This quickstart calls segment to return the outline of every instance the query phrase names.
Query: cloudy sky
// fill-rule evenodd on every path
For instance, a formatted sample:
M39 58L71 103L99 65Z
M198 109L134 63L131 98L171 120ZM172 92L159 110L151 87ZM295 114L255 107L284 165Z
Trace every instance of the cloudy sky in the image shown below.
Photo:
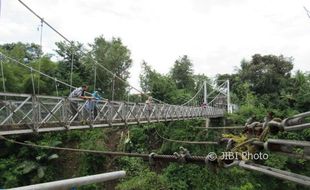
M308 18L303 6L310 8L310 0L165 0L23 0L48 22L60 31L71 40L79 41L83 43L92 43L95 37L102 35L106 38L120 37L125 45L131 50L133 62L130 83L137 87L142 59L146 61L161 73L167 73L177 58L185 54L193 61L195 73L203 73L209 76L213 76L218 73L232 73L239 64L242 59L250 59L254 53L290 56L294 57L295 70L310 71L310 18ZM40 21L36 18L16 0L1 0L0 31L0 43L15 42L19 41L39 43L40 33L37 29ZM43 32L43 47L45 52L51 52L55 49L54 42L63 40L45 26Z

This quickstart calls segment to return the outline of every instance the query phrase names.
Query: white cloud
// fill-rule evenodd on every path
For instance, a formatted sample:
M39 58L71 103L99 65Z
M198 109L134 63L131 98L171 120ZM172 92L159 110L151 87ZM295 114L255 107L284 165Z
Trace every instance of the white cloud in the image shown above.
M290 0L243 0L237 1L227 0L101 0L40 0L23 0L69 39L80 41L84 43L92 43L95 37L102 35L109 39L114 36L120 37L132 52L133 64L130 82L137 87L141 61L145 60L157 70L164 73L168 72L177 58L185 54L193 61L195 72L210 75L218 73L231 73L243 58L249 59L255 53L291 56L295 57L295 69L310 70L309 62L310 58L308 44L310 37L310 21L302 6L310 7L310 3L305 0L296 1ZM0 43L18 41L39 43L39 33L36 29L40 22L15 0L2 0L2 11L0 19ZM54 42L62 39L45 26L43 38L43 45L46 52L54 48Z

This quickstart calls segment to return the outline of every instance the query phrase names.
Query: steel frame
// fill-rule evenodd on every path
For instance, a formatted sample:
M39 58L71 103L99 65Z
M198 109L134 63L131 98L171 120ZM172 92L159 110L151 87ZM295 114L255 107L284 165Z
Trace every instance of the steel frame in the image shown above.
M179 120L184 120L198 118L212 118L223 117L225 110L213 107L199 107L163 104L152 104L125 102L102 100L94 101L96 100L69 99L66 97L61 97L38 95L7 93L0 92L0 135L19 134L38 132L58 131L74 129L79 129L105 127L114 126L129 125ZM77 113L72 115L70 107L70 102L75 102L78 106ZM95 115L94 110L90 108L90 104L95 104L97 111L97 115Z

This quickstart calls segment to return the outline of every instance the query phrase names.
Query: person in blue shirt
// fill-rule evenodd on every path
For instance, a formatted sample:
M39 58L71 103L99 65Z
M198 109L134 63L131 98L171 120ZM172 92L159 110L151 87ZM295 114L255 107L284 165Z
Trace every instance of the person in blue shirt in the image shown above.
M98 113L97 107L96 105L98 101L99 100L103 99L100 95L98 91L95 91L91 94L92 98L92 99L88 101L87 106L86 104L86 109L88 110L92 117L92 119L95 119Z

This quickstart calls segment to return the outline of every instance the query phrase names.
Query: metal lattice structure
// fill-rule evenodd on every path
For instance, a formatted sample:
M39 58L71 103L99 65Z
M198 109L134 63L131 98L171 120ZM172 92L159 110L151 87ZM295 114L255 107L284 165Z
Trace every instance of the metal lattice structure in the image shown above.
M188 106L154 103L150 104L142 103L125 102L102 100L96 100L70 99L66 97L60 97L39 95L4 93L0 92L0 135L19 134L38 132L59 131L75 129L81 129L107 127L113 126L132 125L168 121L183 120L199 118L210 118L223 117L225 110L209 106L208 107L198 106ZM72 102L78 104L77 114L73 114L70 108ZM97 114L90 108L91 104L96 104Z

